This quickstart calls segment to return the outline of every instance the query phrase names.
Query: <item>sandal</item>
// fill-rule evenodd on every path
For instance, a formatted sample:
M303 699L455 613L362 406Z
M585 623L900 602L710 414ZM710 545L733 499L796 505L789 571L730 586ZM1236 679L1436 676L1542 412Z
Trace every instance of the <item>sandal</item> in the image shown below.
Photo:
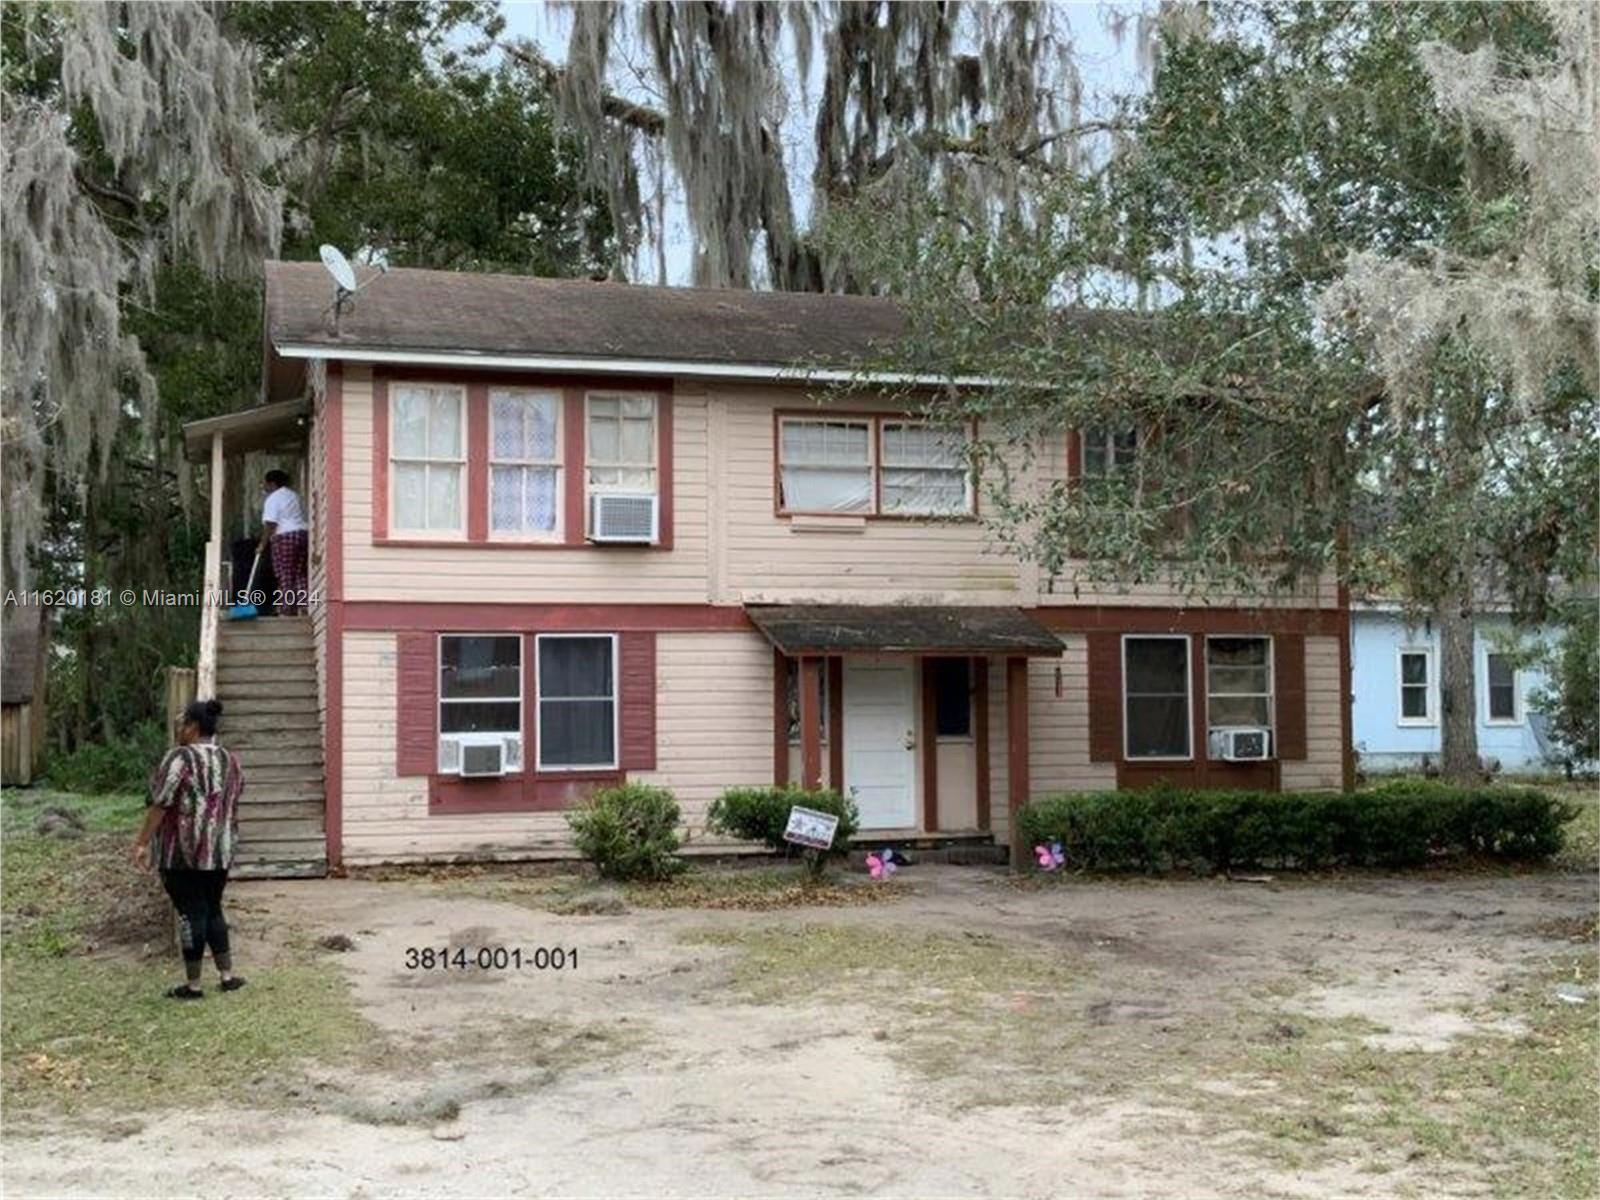
M226 992L235 991L245 986L247 982L244 978L235 976L220 983L220 990Z
M168 989L164 994L168 998L179 1000L200 1000L205 996L202 989L193 988L186 984L180 984Z

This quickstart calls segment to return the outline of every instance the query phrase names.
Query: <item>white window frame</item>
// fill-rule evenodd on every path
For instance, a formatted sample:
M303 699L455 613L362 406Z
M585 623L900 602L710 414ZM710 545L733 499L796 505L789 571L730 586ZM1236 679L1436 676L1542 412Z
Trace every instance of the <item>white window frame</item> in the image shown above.
M613 756L611 762L606 764L567 764L547 765L544 761L544 741L542 723L542 706L545 700L542 694L543 670L535 671L535 716L536 770L540 773L571 773L611 771L619 769L621 754L620 737L621 686L618 635L614 633L590 632L559 632L535 634L535 663L540 663L539 646L544 640L577 639L597 640L604 639L610 641L612 661ZM566 698L552 698L552 702L559 703Z
M435 697L437 708L436 719L439 738L461 736L443 731L443 712L445 705L458 704L516 703L518 707L518 722L515 731L493 731L492 736L516 736L520 741L524 737L526 726L525 691L526 670L525 635L512 631L468 632L449 632L438 634L436 641L436 672ZM515 697L500 697L448 698L443 695L443 644L446 639L463 639L467 638L515 638L518 646L518 665L517 688Z
M1397 726L1423 728L1437 726L1439 709L1437 659L1434 647L1425 645L1401 645L1396 648L1396 678ZM1426 664L1426 681L1424 686L1427 703L1427 714L1423 717L1409 717L1405 715L1404 694L1406 687L1415 687L1420 685L1404 683L1403 657L1413 654L1424 655Z
M388 502L389 534L414 538L446 541L466 539L468 520L468 482L469 434L467 389L461 385L435 383L424 380L396 380L388 383L388 401L386 406L388 473ZM460 458L401 457L396 454L396 424L398 392L411 387L453 391L457 395ZM396 497L399 464L450 465L458 468L458 508L460 523L453 529L414 528L398 524L399 512ZM424 484L424 497L428 494Z
M1137 466L1142 444L1137 428L1130 430L1115 430L1105 425L1079 429L1079 473L1083 479L1105 479L1114 477L1118 472L1132 469ZM1091 438L1105 441L1105 468L1091 472L1089 468L1088 444ZM1116 440L1119 434L1133 432L1134 443L1131 460L1118 463Z
M600 390L586 393L584 405L584 461L582 466L585 488L585 510L589 508L587 497L598 491L603 494L654 495L659 499L663 485L660 462L661 421L662 417L660 399L656 393L618 390ZM598 464L592 460L592 402L597 399L647 400L651 406L650 462L646 463L621 462ZM595 488L591 481L591 471L597 469L650 470L655 485L645 490L616 487Z
M1265 694L1267 715L1265 727L1271 730L1271 738L1275 754L1276 744L1276 702L1275 643L1272 635L1247 634L1209 634L1205 636L1205 652L1206 726L1208 733L1214 728L1228 728L1211 721L1211 701L1213 693L1209 647L1213 640L1239 640L1248 639L1266 642L1267 690ZM1253 692L1241 693L1217 693L1224 698L1256 697L1262 694Z
M488 534L490 540L512 542L547 543L564 541L566 516L564 499L566 465L563 460L565 444L565 406L561 391L542 388L503 386L489 388L487 404L488 444L487 448ZM495 529L493 517L493 476L496 467L555 468L555 526L553 531L504 531ZM494 452L494 401L496 394L523 397L547 398L554 400L556 416L555 456L552 460L497 458Z
M1489 659L1495 656L1510 659L1514 656L1484 644L1480 649L1479 677L1482 681L1482 713L1484 726L1493 727L1516 727L1525 724L1525 715L1523 699L1522 669L1512 662L1513 715L1509 717L1493 717L1492 712L1489 667Z
M876 432L873 459L873 500L875 509L881 509L880 515L898 518L950 519L975 515L975 494L971 468L965 454L959 467L929 467L924 464L894 464L887 460L886 433L889 426L927 428L941 428L933 422L923 419L885 415L876 418ZM889 509L882 506L885 472L896 469L911 470L960 471L963 483L963 505L959 511L935 511L911 509ZM970 447L973 431L965 425L962 431L963 444Z
M853 413L823 414L814 415L781 415L778 419L777 441L775 452L777 468L778 512L782 515L825 516L856 518L879 515L879 448L876 416L872 414ZM783 489L783 475L786 465L784 458L784 427L791 425L836 424L866 426L868 455L865 467L870 482L867 508L853 511L842 511L796 508L789 505ZM824 464L797 464L796 469L818 468ZM859 464L849 464L848 469L860 469Z
M1121 664L1120 681L1121 701L1122 751L1124 760L1130 762L1194 761L1195 755L1193 717L1193 638L1187 634L1123 634L1121 640ZM1185 645L1185 668L1184 672L1186 707L1185 729L1189 752L1181 755L1131 755L1129 751L1128 686L1127 650L1129 641L1178 641Z

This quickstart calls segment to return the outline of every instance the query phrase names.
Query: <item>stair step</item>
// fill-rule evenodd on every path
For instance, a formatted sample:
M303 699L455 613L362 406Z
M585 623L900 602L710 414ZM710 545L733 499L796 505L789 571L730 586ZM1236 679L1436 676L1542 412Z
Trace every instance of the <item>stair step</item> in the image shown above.
M302 858L253 860L240 857L230 873L230 878L248 880L302 878L321 878L327 875L326 859L320 851Z
M258 647L251 645L239 647L228 647L223 649L219 656L219 671L244 667L255 667L304 666L315 670L315 657L310 647L297 648Z
M230 700L257 701L295 701L309 705L314 712L318 699L315 684L309 681L257 680L231 680L219 677L217 686L218 696L227 704ZM241 703L240 708L248 707Z
M237 695L231 691L221 696L226 706L222 721L224 736L234 720L286 713L307 713L315 715L319 709L314 693L308 696L287 694L274 690L261 694L249 694Z
M230 722L225 732L227 744L238 747L246 745L287 744L321 745L323 739L320 728L315 724L283 723L267 720L256 720L245 724ZM278 714L286 717L291 714Z
M292 765L270 764L253 767L246 764L244 769L246 788L275 792L307 792L313 790L322 791L325 787L324 773L321 764L308 765Z
M240 813L240 847L260 849L286 841L310 841L324 838L324 826L321 818L294 818L258 820L251 819L248 814Z
M314 819L320 823L324 817L325 805L323 799L287 799L283 800L263 799L252 795L247 791L245 799L241 800L238 809L241 822Z
M225 655L217 668L218 685L244 683L261 681L277 683L301 683L315 685L317 677L314 665L308 662L304 663L283 661L250 665L240 665L229 661Z
M270 806L282 804L314 803L320 807L325 804L325 789L321 781L291 782L258 781L247 775L244 797L241 803L241 809L256 804Z

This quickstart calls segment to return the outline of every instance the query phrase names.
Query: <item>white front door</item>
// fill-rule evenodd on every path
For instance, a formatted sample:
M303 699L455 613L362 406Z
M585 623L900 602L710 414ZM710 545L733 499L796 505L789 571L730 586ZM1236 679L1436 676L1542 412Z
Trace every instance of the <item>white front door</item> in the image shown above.
M913 665L908 660L858 661L846 659L843 672L843 752L845 785L858 807L861 829L905 829L916 827L914 788L915 778L914 742Z

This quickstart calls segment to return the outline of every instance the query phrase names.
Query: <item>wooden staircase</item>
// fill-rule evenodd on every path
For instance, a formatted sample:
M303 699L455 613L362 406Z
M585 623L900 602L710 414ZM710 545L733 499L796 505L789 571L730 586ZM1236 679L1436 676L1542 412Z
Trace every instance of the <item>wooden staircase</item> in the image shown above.
M264 617L249 621L223 622L218 630L217 695L224 707L218 740L238 754L246 781L240 808L240 839L233 876L241 878L280 878L326 875L324 765L311 620L302 617Z

